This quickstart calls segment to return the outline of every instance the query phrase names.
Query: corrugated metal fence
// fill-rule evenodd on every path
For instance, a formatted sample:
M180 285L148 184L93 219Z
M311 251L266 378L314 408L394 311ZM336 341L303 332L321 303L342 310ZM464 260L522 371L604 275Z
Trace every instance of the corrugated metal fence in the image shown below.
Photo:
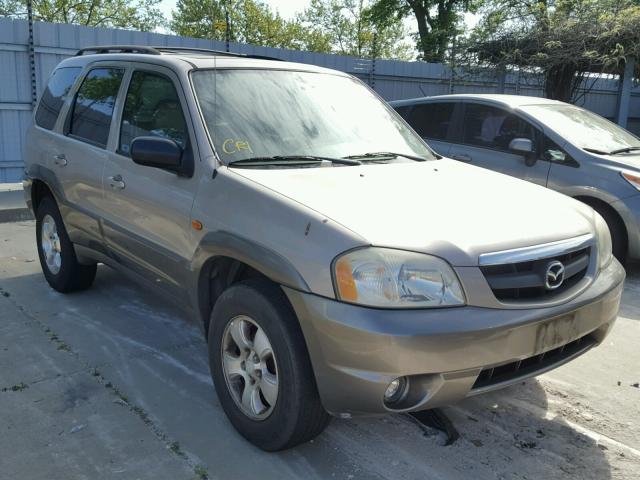
M351 73L368 82L384 98L389 100L450 93L496 93L498 86L497 79L487 75L468 78L442 64L363 59L352 57L286 50L231 43L230 50L234 52L268 55L290 61L314 64ZM0 183L20 181L22 174L22 154L26 130L31 120L31 79L28 50L28 26L26 21L0 18ZM123 30L37 22L34 26L35 66L36 89L39 95L54 67L63 59L75 53L78 48L94 45L127 44L193 47L225 50L224 42L220 42L176 36ZM584 95L578 103L608 118L614 118L617 105L618 79L604 80L600 79L594 88ZM508 74L504 92L540 96L542 92L539 85L528 83L515 74ZM632 93L629 113L631 130L640 131L640 88L635 88Z

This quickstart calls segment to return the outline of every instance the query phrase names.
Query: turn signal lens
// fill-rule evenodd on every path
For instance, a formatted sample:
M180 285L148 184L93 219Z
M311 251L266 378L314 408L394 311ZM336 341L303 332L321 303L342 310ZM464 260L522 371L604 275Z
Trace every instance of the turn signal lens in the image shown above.
M637 189L640 190L640 176L634 175L628 172L627 172L622 171L621 174L629 183Z
M358 294L349 258L343 257L336 262L336 280L338 292L341 299L351 302L356 302L358 298Z

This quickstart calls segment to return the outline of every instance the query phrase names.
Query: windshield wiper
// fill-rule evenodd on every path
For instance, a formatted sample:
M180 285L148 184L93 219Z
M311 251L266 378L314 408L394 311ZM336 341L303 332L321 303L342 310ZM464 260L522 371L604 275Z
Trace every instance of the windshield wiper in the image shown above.
M597 149L587 147L583 147L583 151L584 150L588 152L597 154L602 155L607 155L610 153L608 152Z
M276 155L272 156L266 156L245 158L245 159L234 160L228 163L229 166L242 166L247 167L265 165L272 165L289 166L297 164L305 164L323 162L328 162L345 165L359 165L363 162L354 159L336 158L307 155Z
M640 150L640 146L636 147L627 147L610 151L605 151L597 149L587 147L583 147L583 150L593 153L601 155L614 155L618 154L631 152Z
M628 147L615 150L614 150L608 153L611 155L613 155L622 153L626 153L640 150L640 146L635 146L637 147Z
M428 161L425 158L408 154L391 152L371 152L357 155L350 155L342 158L347 159L357 159L364 160L375 159L404 157L416 161Z

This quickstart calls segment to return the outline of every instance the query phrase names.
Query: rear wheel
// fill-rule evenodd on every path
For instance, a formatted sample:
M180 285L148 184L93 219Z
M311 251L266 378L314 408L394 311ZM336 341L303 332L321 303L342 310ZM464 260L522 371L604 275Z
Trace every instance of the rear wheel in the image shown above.
M208 339L210 368L221 405L232 424L250 442L267 451L275 451L289 448L315 437L326 427L330 418L320 402L311 365L297 318L279 286L263 279L253 279L230 286L218 299L212 312Z
M97 265L82 265L78 263L72 243L69 238L56 203L51 197L45 197L39 203L36 214L36 231L38 255L44 276L51 287L60 292L65 293L87 289L92 285L96 274Z

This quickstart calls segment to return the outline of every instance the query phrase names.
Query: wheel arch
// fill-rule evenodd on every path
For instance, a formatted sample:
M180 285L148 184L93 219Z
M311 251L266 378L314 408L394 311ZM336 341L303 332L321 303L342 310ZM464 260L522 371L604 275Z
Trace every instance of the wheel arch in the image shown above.
M590 206L595 210L605 212L616 224L619 227L620 231L623 235L623 239L626 250L628 251L629 247L629 234L627 226L621 214L609 203L597 197L586 195L578 195L573 198Z
M56 197L52 190L46 182L40 179L33 179L31 182L31 191L30 193L33 211L36 212L40 203L44 197L49 196L55 200L56 200Z
M59 206L65 201L64 192L61 186L60 181L53 171L42 165L38 165L34 164L29 166L25 173L25 178L23 185L28 196L28 198L31 202L30 206L35 214L39 203L45 196L51 196Z
M194 263L193 270L197 272L197 283L194 289L196 296L192 300L196 305L205 334L207 334L210 314L217 299L222 292L232 284L251 278L265 278L278 285L284 285L298 290L309 291L309 287L302 277L289 260L271 249L253 240L248 239L229 232L220 231L207 233L199 245Z

